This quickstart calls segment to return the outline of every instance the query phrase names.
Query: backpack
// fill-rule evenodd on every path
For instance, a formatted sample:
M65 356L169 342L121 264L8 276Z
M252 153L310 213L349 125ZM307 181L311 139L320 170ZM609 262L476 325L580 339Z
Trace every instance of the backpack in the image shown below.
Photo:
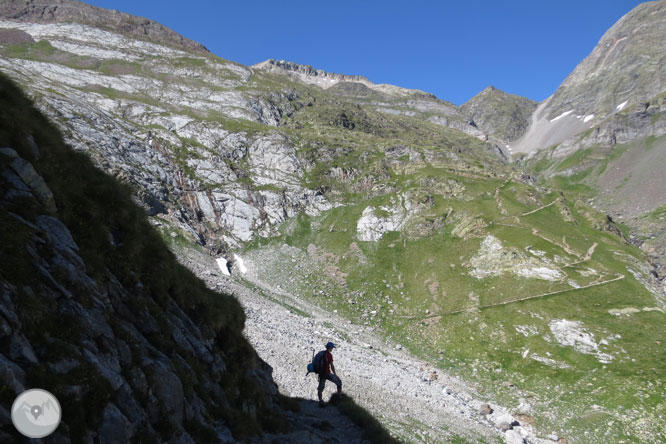
M312 372L319 374L323 373L325 368L326 350L322 350L313 356L312 362L307 366L307 373L306 375Z

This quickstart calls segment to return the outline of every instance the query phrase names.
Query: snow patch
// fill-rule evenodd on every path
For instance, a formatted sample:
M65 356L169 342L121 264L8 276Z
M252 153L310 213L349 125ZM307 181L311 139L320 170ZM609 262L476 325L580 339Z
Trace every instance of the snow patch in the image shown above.
M227 260L223 258L217 258L216 261L218 265L218 266L224 275L229 276L230 276Z
M238 263L239 269L239 271L243 274L247 273L247 267L246 267L242 258L236 254L234 254L234 260Z
M569 111L564 112L558 116L551 120L550 121L550 122L554 122L573 113L573 110L569 110Z
M626 101L622 103L616 107L617 111L620 111L627 105L628 101Z
M592 114L585 116L585 118L583 120L584 123L586 123L594 118L594 114Z

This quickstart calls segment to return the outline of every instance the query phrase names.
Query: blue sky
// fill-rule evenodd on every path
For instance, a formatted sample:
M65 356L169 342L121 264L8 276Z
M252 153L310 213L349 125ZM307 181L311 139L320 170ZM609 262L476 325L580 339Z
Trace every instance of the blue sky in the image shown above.
M91 4L153 19L204 45L220 57L249 66L269 58L289 60L333 72L365 76L375 83L387 83L431 92L441 99L461 105L489 85L539 101L548 97L583 58L589 54L605 31L641 1L620 0L440 1L346 1L269 1L247 0L226 1L178 0L90 0Z

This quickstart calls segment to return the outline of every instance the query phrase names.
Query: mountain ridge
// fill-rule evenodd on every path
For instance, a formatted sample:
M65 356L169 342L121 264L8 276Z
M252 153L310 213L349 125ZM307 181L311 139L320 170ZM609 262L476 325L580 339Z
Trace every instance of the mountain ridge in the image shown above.
M53 23L74 22L112 29L137 38L150 39L159 43L168 43L178 47L199 52L210 52L207 48L201 44L186 38L167 27L150 19L135 16L114 10L108 10L74 0L7 0L0 5L0 15L17 21L39 23Z
M309 65L304 65L282 60L269 59L251 66L252 68L281 73L291 74L303 81L317 85L325 89L329 88L340 82L350 82L363 84L371 89L391 95L405 96L414 95L422 95L435 99L435 95L418 90L403 88L398 86L386 84L376 84L371 81L366 76L331 73L323 70L317 69Z

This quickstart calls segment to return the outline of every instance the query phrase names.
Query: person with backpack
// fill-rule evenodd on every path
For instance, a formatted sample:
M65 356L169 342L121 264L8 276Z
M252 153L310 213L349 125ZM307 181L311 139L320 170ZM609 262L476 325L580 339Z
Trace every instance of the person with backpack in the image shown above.
M326 350L318 353L313 360L314 368L319 377L319 382L317 390L320 408L325 405L322 396L326 380L328 380L336 384L338 393L342 393L342 383L336 372L333 362L332 350L337 347L331 342L326 343Z

